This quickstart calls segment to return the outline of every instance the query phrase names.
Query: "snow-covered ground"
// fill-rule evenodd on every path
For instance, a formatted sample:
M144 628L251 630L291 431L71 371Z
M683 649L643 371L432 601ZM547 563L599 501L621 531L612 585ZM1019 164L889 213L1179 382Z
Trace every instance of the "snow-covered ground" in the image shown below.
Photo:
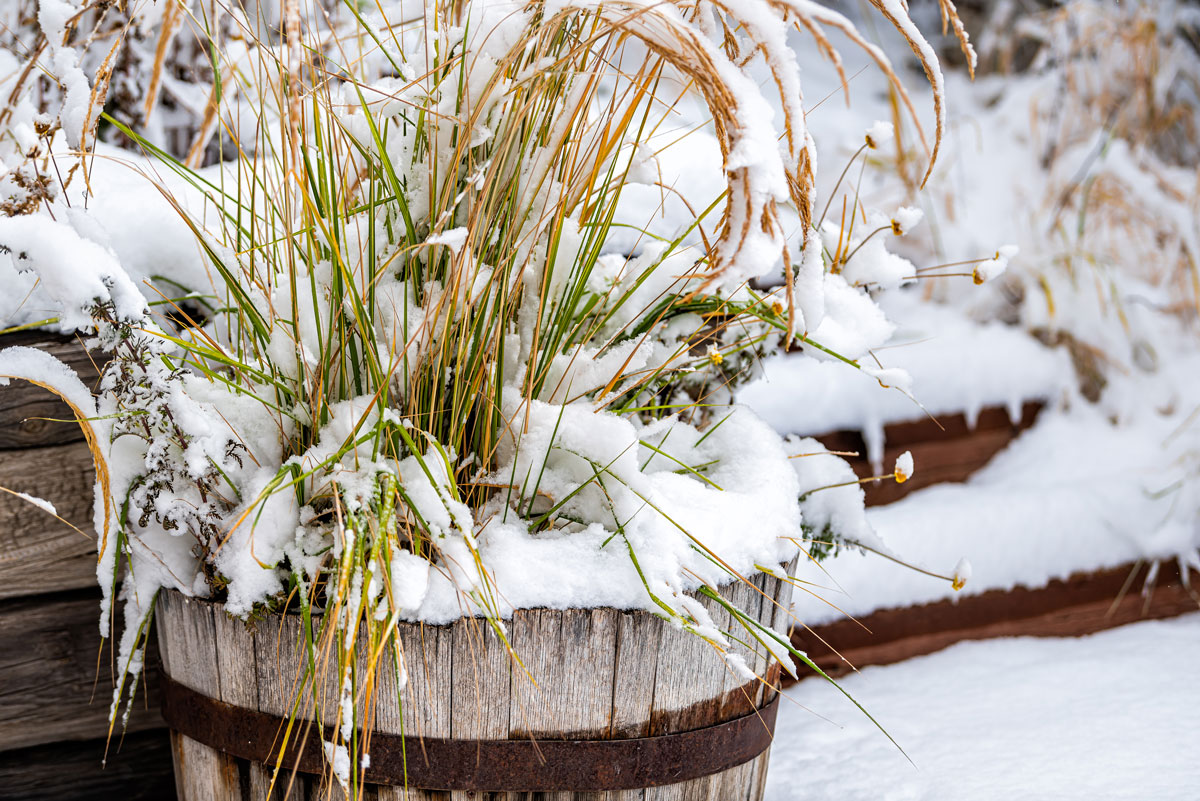
M807 680L786 691L772 751L766 801L911 801L1047 799L1194 801L1200 797L1200 764L1194 751L1200 739L1200 613L1169 620L1137 623L1084 638L1047 639L1019 638L962 643L938 653L886 667L871 667L840 682L898 742L912 762L834 688L819 679Z

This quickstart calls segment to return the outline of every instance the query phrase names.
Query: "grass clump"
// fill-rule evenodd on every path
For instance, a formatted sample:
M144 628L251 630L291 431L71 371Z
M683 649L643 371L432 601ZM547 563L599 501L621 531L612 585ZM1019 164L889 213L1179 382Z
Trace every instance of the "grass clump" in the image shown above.
M800 220L806 260L824 272L812 218L815 148L805 128L797 65L780 23L803 29L835 60L825 29L839 30L868 49L908 101L886 60L833 11L802 3L440 3L422 6L304 8L285 1L277 29L235 7L220 20L191 18L211 58L213 89L194 140L181 159L131 117L106 113L101 123L141 149L181 190L166 192L206 258L207 284L160 288L153 316L110 300L91 305L102 343L113 352L95 415L113 533L102 546L100 578L110 595L122 575L128 620L121 658L132 677L155 593L163 586L210 594L242 617L298 609L330 675L304 679L342 688L341 704L362 702L382 659L403 659L392 633L397 620L480 616L500 639L519 588L496 577L516 575L499 543L515 536L550 548L571 538L627 556L590 599L645 608L708 640L745 674L724 633L688 595L788 558L800 525L795 481L777 437L744 414L722 408L758 356L793 338L854 364L809 338L791 277L794 259L780 219L786 208ZM633 253L610 250L622 197L685 90L704 99L724 161L727 190L672 239L641 235ZM911 23L882 1L879 9L913 42L934 85L941 140L941 74ZM785 637L735 613L742 639L787 661ZM780 127L745 65L760 55L785 113ZM781 290L761 295L746 283L779 262L790 277ZM734 548L736 528L754 512L775 525ZM362 754L351 720L332 739L359 766ZM377 656L363 674L354 668L355 648ZM358 794L361 775L337 778Z

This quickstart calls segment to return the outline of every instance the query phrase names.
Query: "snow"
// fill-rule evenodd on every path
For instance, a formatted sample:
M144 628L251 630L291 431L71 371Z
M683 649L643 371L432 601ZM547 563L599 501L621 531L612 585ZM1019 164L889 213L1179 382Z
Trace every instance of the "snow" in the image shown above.
M477 532L479 558L488 568L500 596L498 608L506 618L513 609L536 607L560 608L609 606L626 609L646 607L646 583L657 593L684 603L684 592L701 582L724 583L726 573L705 555L712 552L738 573L756 572L755 565L788 562L796 550L790 540L800 529L795 498L800 495L783 447L770 429L747 410L735 410L699 445L699 433L672 420L637 431L628 421L599 417L582 403L560 409L536 402L529 412L530 425L513 462L500 465L496 476L536 476L543 460L549 465L539 490L559 498L578 488L597 465L604 470L603 491L596 484L575 495L560 511L565 517L594 522L568 532L531 537L515 514L495 516ZM437 624L462 616L465 604L451 571L434 571L420 608L403 616ZM672 456L687 464L702 464L722 453L721 463L705 473L711 484L677 473L678 463L659 456L638 442L670 447ZM549 449L549 436L558 427L554 448ZM613 536L617 522L624 536ZM628 558L634 551L639 568Z
M425 241L427 245L444 245L456 254L461 250L469 234L469 230L464 227L461 227L428 236Z
M14 492L15 495L23 500L52 515L57 516L57 511L54 505L50 502L42 498L33 496L22 492Z
M44 33L51 60L54 75L63 88L62 106L58 115L70 145L77 148L82 147L84 136L95 121L88 116L92 106L91 88L85 75L80 66L80 54L66 43L71 35L66 29L71 19L82 13L80 3L73 3L68 0L40 0L38 4L38 21ZM96 118L99 114L100 102L94 108Z
M862 431L877 472L882 472L883 427L888 424L965 411L970 424L984 406L1005 406L1015 421L1020 418L1022 403L1032 400L1052 401L1061 396L1068 383L1071 369L1064 353L1048 349L1021 330L999 323L978 324L951 307L923 303L904 292L885 296L880 304L897 328L885 345L873 351L886 368L903 371L912 378L911 386L899 385L903 391L881 387L880 382L896 387L895 377L868 369L857 371L839 363L798 354L778 355L763 363L763 377L741 389L738 398L781 432L814 435L836 430ZM820 341L821 330L813 337Z
M973 572L970 562L964 557L959 560L952 574L952 589L958 591L962 589L970 579Z
M890 142L894 137L894 127L891 123L883 121L876 121L867 131L865 136L868 147L874 149L878 149Z
M38 215L0 220L0 283L8 290L0 299L0 327L32 323L58 317L57 329L67 332L91 326L90 314L82 307L96 297L120 299L125 316L135 319L149 302L162 299L152 286L171 298L178 295L179 287L190 287L202 297L214 292L209 269L187 221L155 184L162 184L194 213L202 215L203 205L183 179L169 173L157 173L149 162L107 145L97 146L90 170L91 183L105 189L85 201L75 183L66 191L74 205L62 210L65 218L57 222ZM16 258L21 251L29 258Z
M27 215L16 217L0 217L0 247L10 252L16 271L35 271L44 290L62 309L60 324L66 329L87 329L91 324L90 307L98 302L112 302L116 317L125 320L141 320L146 314L145 299L123 270L111 251L79 234L69 226L40 215Z
M924 214L920 208L904 206L897 209L894 213L892 219L892 229L894 234L899 235L903 235L910 232L922 221Z
M325 757L329 763L335 777L343 789L348 788L352 763L347 746L323 740L322 744Z
M999 277L1006 271L1010 260L1017 255L1019 249L1014 245L1005 245L998 250L993 258L980 262L974 267L973 274L974 283L981 284Z
M1116 426L1103 413L1084 405L1065 412L1046 410L1040 421L965 483L930 486L887 506L867 510L866 519L882 541L905 560L945 575L963 557L974 567L962 595L1020 586L1036 588L1079 571L1110 568L1139 559L1171 559L1196 551L1194 508L1188 498L1169 491L1186 472L1191 445L1171 438L1185 415L1155 416ZM831 604L856 617L881 609L940 601L958 595L950 584L918 573L874 555L847 551L819 566L801 565L797 575L823 587L815 595L796 595L796 615L809 626L843 617Z
M1083 638L1048 639L1012 638L960 643L943 651L890 666L868 668L838 681L896 740L911 762L837 690L819 679L807 679L784 692L767 776L766 801L833 799L841 801L1007 801L1012 798L1193 801L1200 786L1200 765L1193 756L1200 734L1200 684L1194 680L1200 657L1200 613L1169 620L1140 622Z

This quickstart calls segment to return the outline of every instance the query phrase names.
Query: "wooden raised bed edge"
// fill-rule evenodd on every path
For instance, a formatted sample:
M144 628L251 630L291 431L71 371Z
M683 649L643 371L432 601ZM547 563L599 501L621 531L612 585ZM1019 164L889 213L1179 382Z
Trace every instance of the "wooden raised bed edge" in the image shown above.
M1043 587L997 590L922 605L880 610L855 620L846 619L807 629L793 628L791 642L831 676L843 675L855 667L890 664L937 651L959 641L1011 636L1081 636L1142 620L1168 618L1200 609L1200 594L1184 586L1176 560L1159 562L1159 573L1145 596L1142 589L1151 566L1144 561L1102 570L1074 574L1064 580L1053 580ZM813 673L800 664L797 671L801 678Z
M936 484L965 481L1022 432L1031 427L1044 406L1039 400L1023 403L1020 419L1014 423L1006 409L1001 407L986 407L979 412L974 426L969 425L964 412L886 425L883 470L890 470L897 457L905 451L912 451L916 469L914 477L902 484L889 479L863 484L867 506L889 504L915 490ZM876 475L866 456L866 444L858 431L839 430L814 437L830 450L858 453L858 457L848 457L847 461L861 479Z

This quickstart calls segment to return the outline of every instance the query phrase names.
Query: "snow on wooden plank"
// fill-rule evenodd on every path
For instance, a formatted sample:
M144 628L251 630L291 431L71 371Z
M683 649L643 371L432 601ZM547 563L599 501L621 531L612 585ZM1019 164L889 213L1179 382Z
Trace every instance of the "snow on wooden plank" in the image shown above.
M1032 426L1044 405L1039 402L1028 402L1023 405L1020 420L1014 423L1003 407L988 407L981 410L972 426L963 413L887 425L884 430L885 444L882 465L888 471L904 451L912 451L916 469L913 477L902 484L889 478L863 484L867 506L890 504L917 489L940 483L965 481L1022 432ZM866 455L867 449L861 434L857 431L843 430L817 435L816 439L831 450L859 454L846 459L860 479L876 475Z
M0 388L0 450L4 450L62 444L81 441L83 434L69 407L50 391L22 380L14 380L9 384ZM33 347L51 354L75 370L84 384L93 388L99 380L98 365L102 364L103 354L88 351L79 339L40 331L29 331L0 336L0 349L12 346Z
M960 641L1012 636L1082 636L1140 620L1171 617L1200 609L1200 593L1183 585L1176 562L1161 563L1154 581L1146 583L1151 565L1141 562L1098 571L1076 574L1040 588L1019 587L915 606L881 610L856 620L846 619L804 630L793 630L792 643L830 675L843 675L855 667L890 664L934 652ZM799 667L799 676L814 675L810 669Z

